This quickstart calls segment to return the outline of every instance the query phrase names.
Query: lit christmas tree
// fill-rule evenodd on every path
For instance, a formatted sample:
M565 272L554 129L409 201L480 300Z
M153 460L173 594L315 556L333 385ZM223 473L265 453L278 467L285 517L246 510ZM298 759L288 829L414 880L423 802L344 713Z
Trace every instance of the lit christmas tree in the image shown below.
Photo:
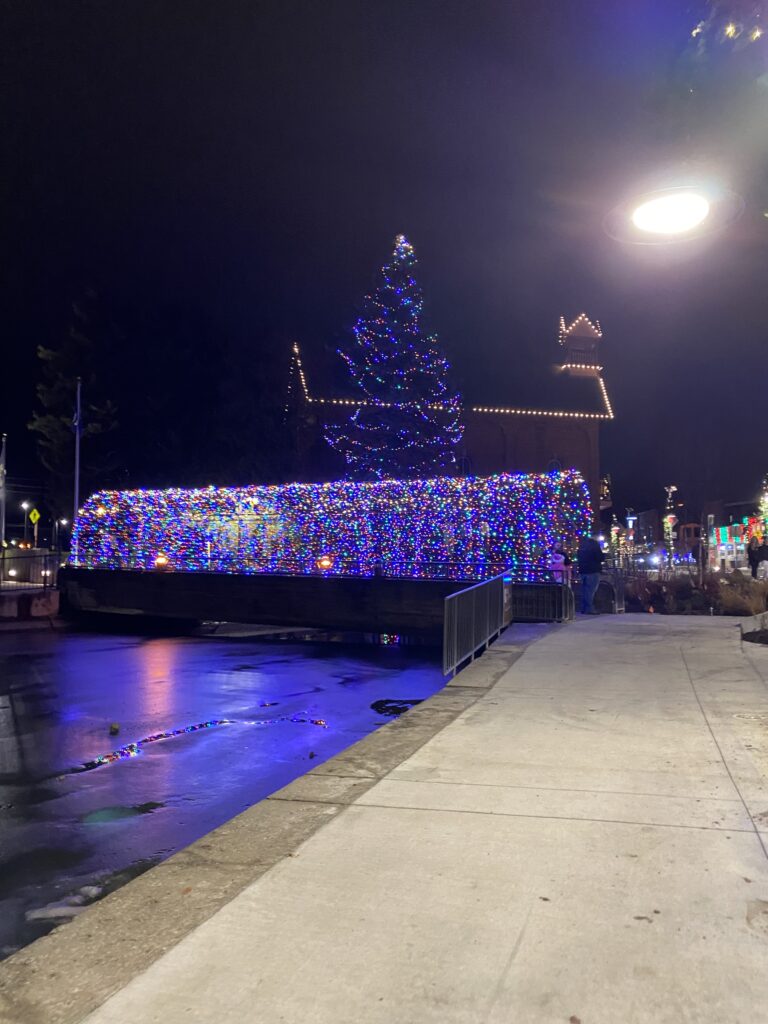
M437 336L425 333L422 323L423 297L413 273L417 261L412 247L403 235L398 235L391 259L381 270L381 281L373 294L366 297L361 315L354 328L354 346L340 352L361 395L359 405L347 423L327 428L326 440L345 457L351 476L357 479L424 478L449 473L456 463L455 447L464 432L460 422L460 397L449 383L449 364L439 350Z

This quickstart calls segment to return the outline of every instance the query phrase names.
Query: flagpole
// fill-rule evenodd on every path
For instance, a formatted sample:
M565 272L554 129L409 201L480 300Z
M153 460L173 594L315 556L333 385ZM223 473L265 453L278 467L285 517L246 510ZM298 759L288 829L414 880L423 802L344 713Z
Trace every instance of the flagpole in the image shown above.
M0 549L5 548L6 517L6 448L7 434L2 433L2 444L0 450Z
M79 508L80 462L81 409L81 378L77 377L75 421L75 455L74 478L74 488L73 529L76 521ZM75 561L78 559L76 549L73 553Z

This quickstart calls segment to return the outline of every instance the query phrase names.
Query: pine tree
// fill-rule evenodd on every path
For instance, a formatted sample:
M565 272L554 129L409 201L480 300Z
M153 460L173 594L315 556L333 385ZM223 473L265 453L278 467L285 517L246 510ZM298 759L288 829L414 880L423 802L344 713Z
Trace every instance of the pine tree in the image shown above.
M48 501L55 516L70 512L73 489L74 451L74 415L77 377L82 379L83 404L80 428L82 441L81 494L84 498L94 488L105 483L116 466L116 457L105 442L105 436L117 428L116 409L113 403L98 393L98 369L105 356L105 339L100 346L95 339L99 332L95 322L96 295L88 290L83 300L72 304L72 323L63 341L56 349L38 346L37 354L41 364L41 380L36 389L41 411L35 411L28 427L37 437L38 457L48 472Z
M417 260L412 246L403 235L398 235L390 261L382 268L377 289L366 298L354 329L354 345L339 353L346 363L361 402L347 423L327 427L326 440L345 457L351 476L358 479L423 478L451 472L456 466L455 447L464 432L460 422L460 397L449 383L449 364L440 351L436 336L425 332L422 322L423 294L413 275Z

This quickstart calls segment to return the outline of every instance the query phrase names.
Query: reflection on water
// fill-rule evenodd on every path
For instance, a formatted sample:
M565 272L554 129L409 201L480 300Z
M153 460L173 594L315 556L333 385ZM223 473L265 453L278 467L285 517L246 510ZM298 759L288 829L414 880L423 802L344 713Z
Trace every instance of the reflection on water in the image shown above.
M12 635L0 639L0 955L5 955L81 912L88 904L313 767L440 688L442 681L433 652L409 648L157 638L71 634Z

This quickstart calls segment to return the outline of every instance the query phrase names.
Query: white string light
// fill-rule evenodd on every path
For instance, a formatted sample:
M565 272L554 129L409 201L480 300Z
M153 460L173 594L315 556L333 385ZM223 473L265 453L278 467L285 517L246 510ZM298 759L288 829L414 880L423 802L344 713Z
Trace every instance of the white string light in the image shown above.
M570 325L566 326L565 318L561 316L560 321L560 332L559 339L561 344L564 344L566 338L581 324L588 326L597 338L602 338L602 331L598 320L592 321L587 317L586 313L581 313Z
M604 412L596 413L581 411L547 410L519 407L468 406L463 408L473 413L511 415L588 420L613 420L615 416L604 379L601 375L604 366L596 363L564 363L559 366L560 370L592 371L597 380L604 408ZM342 398L311 397L301 361L298 343L293 343L293 354L305 399L308 403L362 408L372 404L368 401ZM586 324L598 338L602 338L602 331L598 320L592 321L582 312L570 325L566 325L564 317L560 317L560 343L564 345L564 340L580 324ZM431 403L426 408L439 411L454 408L440 403ZM377 406L388 408L395 403L377 402ZM401 403L405 407L410 403Z

